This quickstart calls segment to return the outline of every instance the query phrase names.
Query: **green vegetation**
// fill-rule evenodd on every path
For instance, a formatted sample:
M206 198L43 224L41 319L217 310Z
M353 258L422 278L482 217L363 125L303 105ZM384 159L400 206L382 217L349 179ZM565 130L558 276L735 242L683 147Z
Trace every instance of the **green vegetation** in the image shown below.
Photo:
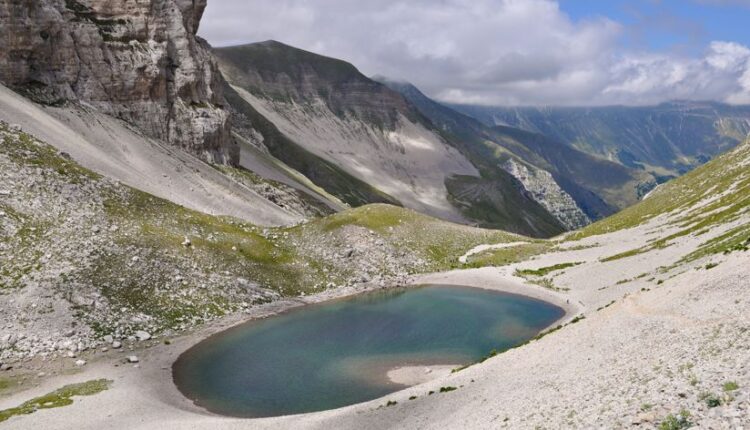
M693 426L693 424L690 420L691 415L688 411L683 409L680 413L676 416L672 414L668 415L659 425L659 430L681 430L689 428Z
M723 403L721 398L715 394L708 392L704 392L699 395L699 400L705 403L708 408L714 408L719 406Z
M739 389L739 385L735 382L733 381L729 381L725 383L724 383L722 387L723 391L726 392L730 392L735 391Z
M575 262L571 263L564 263L546 267L543 267L539 269L516 270L516 276L532 276L543 277L547 275L552 272L562 270L573 267L583 264L582 262Z
M5 378L0 378L0 391L6 390L9 388L13 385L13 381L11 379Z
M440 393L445 393L457 390L457 387L451 386L443 386L445 387L441 387L439 390Z
M19 165L35 166L49 171L53 171L62 176L71 183L78 184L86 180L95 180L101 178L101 176L91 171L80 166L73 161L62 155L52 147L41 143L26 133L20 133L17 139L7 135L4 138L4 143L0 149L0 152L9 157L11 161ZM7 127L0 125L2 131L8 131Z
M389 407L397 405L398 403L397 401L393 401L389 400L386 404L386 407Z
M110 387L112 381L103 379L76 384L68 385L48 394L30 400L17 407L12 408L0 411L0 422L6 421L14 416L25 415L31 414L40 409L47 409L67 406L73 403L73 397L80 396L91 396L106 390Z
M647 250L639 249L635 249L611 256L600 259L601 262L609 262L634 256L644 253Z
M577 240L587 237L634 227L660 215L673 213L676 217L673 224L683 229L666 239L662 239L659 244L663 246L665 242L692 233L698 233L715 226L726 223L737 218L750 202L750 174L742 162L750 158L750 144L745 144L735 150L725 154L683 176L668 183L657 189L651 197L611 217L593 224L570 236L568 240ZM712 197L716 197L706 205L697 205L702 201Z
M743 145L732 151L659 188L652 197L611 217L591 225L569 236L567 240L577 240L587 237L634 227L661 215L671 214L670 224L678 229L675 233L656 239L646 246L602 259L602 263L629 257L667 247L677 239L690 235L697 237L713 229L739 220L747 211L750 206L750 172L744 165L750 158L750 143ZM750 223L745 222L733 227L720 235L701 244L698 249L682 258L677 264L682 264L713 255L745 251L750 248Z
M44 254L44 250L37 245L49 231L52 224L47 220L39 219L15 209L8 203L0 202L0 210L15 228L10 230L0 229L0 241L9 245L15 251L8 255L0 267L0 291L24 288L26 277L40 268L40 259ZM7 157L10 161L20 167L41 169L67 183L79 185L99 179L99 175L80 167L47 145L41 143L26 133L11 133L6 125L0 122L0 131L4 134L3 143L0 147L0 155ZM4 235L7 230L13 234Z
M472 228L438 220L410 210L388 205L371 205L346 211L291 229L292 234L319 235L338 231L349 226L359 226L376 233L396 247L415 254L428 262L428 266L422 270L448 269L462 267L458 261L459 257L475 246L486 243L500 243L517 241L525 238L507 232ZM474 265L486 265L473 260Z
M528 282L542 287L548 289L555 291L561 291L562 289L555 287L554 282L552 279L546 278L540 278L538 279L533 279L528 281Z
M544 209L541 205L530 199L524 198L517 191L514 178L503 171L499 172L488 172L484 168L483 177L456 175L446 179L445 183L448 193L449 200L455 207L459 208L464 216L477 222L479 226L487 228L496 228L534 237L547 238L561 233L565 230L559 222Z
M493 266L498 267L520 262L525 261L536 255L543 254L552 248L552 243L544 241L534 241L534 242L507 248L486 251L470 257L465 267L469 268L474 267L480 267Z

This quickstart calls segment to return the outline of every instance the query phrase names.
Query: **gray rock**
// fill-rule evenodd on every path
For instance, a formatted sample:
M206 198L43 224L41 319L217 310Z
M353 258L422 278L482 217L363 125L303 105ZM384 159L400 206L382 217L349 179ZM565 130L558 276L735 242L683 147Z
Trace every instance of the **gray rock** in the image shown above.
M112 344L114 341L114 339L112 335L106 335L103 337L103 341L108 344Z
M136 331L135 336L138 341L146 341L152 338L151 334L145 331Z
M127 357L127 362L130 363L137 363L139 362L139 358L137 356L133 355Z
M32 2L0 2L0 13L3 23L0 30L0 81L12 88L26 89L25 94L36 101L48 104L82 101L138 127L147 135L178 145L211 162L235 164L239 161L239 148L232 144L229 122L229 112L224 108L221 75L207 43L195 36L208 0L151 0L146 2L95 0L76 2L74 10L66 2L57 0L37 0Z
M122 348L122 343L119 341L116 341L112 342L112 348L114 349L118 349Z
M84 360L80 359L76 361L75 364L77 367L81 367L87 364L88 363Z

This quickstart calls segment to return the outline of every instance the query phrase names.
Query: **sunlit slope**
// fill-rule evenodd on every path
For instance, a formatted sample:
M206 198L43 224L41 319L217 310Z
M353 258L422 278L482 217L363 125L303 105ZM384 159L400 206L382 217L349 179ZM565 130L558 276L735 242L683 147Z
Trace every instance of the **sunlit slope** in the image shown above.
M644 252L651 248L668 246L671 242L688 235L700 236L711 230L719 228L725 230L719 236L707 241L686 259L693 259L703 255L727 251L733 248L746 246L750 237L750 157L750 141L683 176L659 187L642 202L615 215L585 228L569 236L570 239L578 239L636 227L658 217L664 217L664 222L675 228L668 236L655 238L650 246L631 252L636 253Z

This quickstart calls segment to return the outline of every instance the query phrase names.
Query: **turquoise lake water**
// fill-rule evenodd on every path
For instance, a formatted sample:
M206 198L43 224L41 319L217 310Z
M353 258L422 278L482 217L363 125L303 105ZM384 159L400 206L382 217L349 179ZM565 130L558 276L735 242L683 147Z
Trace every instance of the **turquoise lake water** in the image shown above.
M353 298L308 306L266 319L247 323L218 334L198 344L180 357L173 367L174 380L181 392L201 406L215 413L240 417L266 417L326 410L374 399L405 388L389 381L386 376L387 370L405 365L467 364L475 361L494 349L500 351L523 343L564 315L563 309L549 303L525 297L475 288L447 286L424 286L364 294Z

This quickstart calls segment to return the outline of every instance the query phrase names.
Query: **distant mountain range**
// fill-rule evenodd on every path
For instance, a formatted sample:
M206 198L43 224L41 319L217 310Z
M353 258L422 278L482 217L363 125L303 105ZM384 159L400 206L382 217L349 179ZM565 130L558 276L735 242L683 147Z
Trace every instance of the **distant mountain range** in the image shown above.
M493 107L454 105L449 106L490 126L508 126L542 134L585 152L614 161L622 165L651 172L658 176L674 177L683 174L743 142L750 132L750 106L734 106L712 102L679 101L644 107L557 107L547 108L525 107Z

